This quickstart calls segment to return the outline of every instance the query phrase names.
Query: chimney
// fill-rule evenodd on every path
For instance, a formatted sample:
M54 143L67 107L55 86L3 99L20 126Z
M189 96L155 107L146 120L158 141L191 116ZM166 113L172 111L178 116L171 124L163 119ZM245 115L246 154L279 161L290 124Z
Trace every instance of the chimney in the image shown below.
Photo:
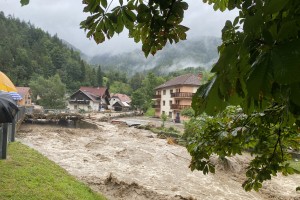
M199 80L201 81L202 80L203 74L201 71L198 75Z

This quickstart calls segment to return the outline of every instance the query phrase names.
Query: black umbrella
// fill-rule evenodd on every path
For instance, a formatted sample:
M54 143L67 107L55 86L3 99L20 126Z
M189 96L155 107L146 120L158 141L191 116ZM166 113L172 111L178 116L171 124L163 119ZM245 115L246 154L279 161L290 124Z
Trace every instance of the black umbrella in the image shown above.
M12 98L9 94L1 93L0 94L0 123L11 123L13 120L19 109L18 108L15 101Z

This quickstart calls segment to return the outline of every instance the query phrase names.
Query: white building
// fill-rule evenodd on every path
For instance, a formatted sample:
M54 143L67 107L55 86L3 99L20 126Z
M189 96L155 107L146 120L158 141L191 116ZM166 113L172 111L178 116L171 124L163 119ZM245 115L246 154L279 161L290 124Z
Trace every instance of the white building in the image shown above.
M81 87L80 89L70 96L70 100L68 101L68 105L67 107L71 110L75 110L94 111L98 111L108 109L110 95L108 89L104 87L93 88L91 87Z
M185 74L187 75L182 75L174 78L159 86L155 88L155 95L153 99L155 103L154 107L156 111L155 115L159 117L164 113L169 116L169 118L176 120L183 120L186 118L180 115L180 110L191 107L192 97L196 92L200 85L200 81L202 78L202 73L198 76L191 74Z

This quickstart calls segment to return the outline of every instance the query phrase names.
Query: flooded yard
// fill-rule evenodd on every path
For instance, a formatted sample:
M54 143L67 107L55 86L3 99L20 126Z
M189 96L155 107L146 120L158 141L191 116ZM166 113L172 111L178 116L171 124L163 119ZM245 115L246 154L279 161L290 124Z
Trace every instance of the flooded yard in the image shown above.
M167 144L167 140L158 138L150 131L137 129L133 127L129 127L123 124L113 124L106 122L101 122L96 119L91 119L96 124L98 128L90 129L83 129L65 128L43 125L23 124L18 132L17 139L23 143L37 150L49 158L68 171L68 172L87 184L93 189L106 195L108 199L117 200L121 200L174 199L239 199L243 200L264 199L300 199L300 194L295 191L296 185L300 183L300 175L284 177L279 176L266 183L261 192L245 192L241 186L244 179L244 166L249 160L249 155L240 156L229 159L230 166L225 167L221 164L217 165L216 174L203 175L202 172L196 171L192 172L188 166L191 158L186 149L183 146ZM139 118L140 122L145 118Z

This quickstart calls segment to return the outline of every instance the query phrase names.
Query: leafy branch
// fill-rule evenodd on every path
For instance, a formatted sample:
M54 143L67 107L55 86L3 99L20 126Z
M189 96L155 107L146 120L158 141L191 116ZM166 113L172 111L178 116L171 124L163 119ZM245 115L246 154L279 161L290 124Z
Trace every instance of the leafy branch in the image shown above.
M247 179L243 184L244 189L248 191L252 189L257 190L262 187L263 181L271 179L271 175L276 175L277 172L281 172L283 175L294 174L294 169L285 163L291 156L287 149L290 148L298 149L299 143L289 142L298 139L298 129L296 125L288 126L283 126L285 122L281 120L285 111L285 106L273 105L269 106L264 112L256 112L249 115L244 114L240 108L232 107L228 107L222 112L213 117L203 115L192 119L186 124L184 137L187 139L187 148L192 157L190 168L200 170L205 174L209 172L209 168L215 167L210 161L211 154L215 154L222 158L229 156L233 156L236 154L241 154L245 151L250 151L254 157L247 168ZM272 117L267 113L273 113Z

